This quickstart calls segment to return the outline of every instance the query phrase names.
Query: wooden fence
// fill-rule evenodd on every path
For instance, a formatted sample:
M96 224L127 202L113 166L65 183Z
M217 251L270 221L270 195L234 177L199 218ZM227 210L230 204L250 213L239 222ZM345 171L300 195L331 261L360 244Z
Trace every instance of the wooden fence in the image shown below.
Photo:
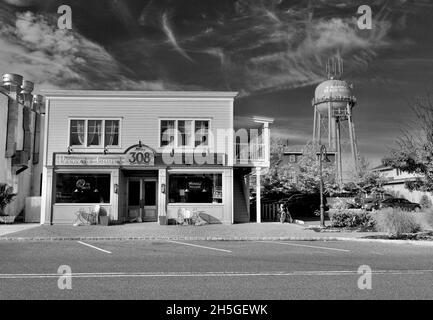
M261 203L261 218L262 222L275 222L279 221L278 210L278 203ZM250 208L251 216L255 216L256 209L256 205L254 203Z

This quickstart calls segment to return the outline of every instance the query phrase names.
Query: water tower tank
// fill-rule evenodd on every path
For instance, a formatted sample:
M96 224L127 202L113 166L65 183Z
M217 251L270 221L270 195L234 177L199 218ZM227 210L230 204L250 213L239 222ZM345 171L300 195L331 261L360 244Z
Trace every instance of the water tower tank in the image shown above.
M327 117L329 112L328 108L331 107L331 112L333 115L338 114L344 114L348 103L353 106L355 103L355 98L352 92L352 85L345 81L341 80L334 79L330 79L325 81L318 85L315 91L315 96L313 100L313 106L317 107L317 110L322 116Z

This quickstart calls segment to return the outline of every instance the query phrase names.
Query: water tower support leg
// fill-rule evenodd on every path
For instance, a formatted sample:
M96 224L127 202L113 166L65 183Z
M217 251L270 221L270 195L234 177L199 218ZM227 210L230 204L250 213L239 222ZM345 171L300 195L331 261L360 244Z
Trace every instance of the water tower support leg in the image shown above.
M314 116L313 133L313 142L316 143L318 139L317 138L316 133L317 135L317 108L315 105L314 110Z
M334 149L333 149L333 145L332 138L333 134L332 133L332 105L330 102L328 105L328 141L329 149L332 150L336 150Z
M354 125L352 121L351 108L349 104L347 104L348 121L351 149L353 159L353 163L355 172L356 174L358 172L357 159L358 158L357 151L354 134Z
M338 118L336 121L336 130L337 150L337 169L338 173L337 175L339 184L341 188L343 184L342 163L341 148L340 125L340 121Z

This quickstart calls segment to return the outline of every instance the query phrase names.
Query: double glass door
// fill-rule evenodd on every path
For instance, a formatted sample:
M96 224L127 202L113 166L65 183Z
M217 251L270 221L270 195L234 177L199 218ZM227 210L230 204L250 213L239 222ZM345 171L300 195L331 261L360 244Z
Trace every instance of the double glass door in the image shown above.
M157 178L129 178L128 185L128 218L140 218L144 222L157 221Z

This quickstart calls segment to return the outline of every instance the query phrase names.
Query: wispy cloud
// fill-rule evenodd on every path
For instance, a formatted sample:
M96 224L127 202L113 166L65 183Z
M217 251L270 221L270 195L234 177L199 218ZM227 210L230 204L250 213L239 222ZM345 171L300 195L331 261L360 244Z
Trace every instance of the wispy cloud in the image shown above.
M169 25L167 13L162 14L162 26L163 30L169 41L175 50L181 54L184 57L190 61L193 62L193 61L189 55L185 52L185 50L180 47L172 30Z
M37 15L30 12L18 13L15 18L9 17L0 22L0 68L4 73L9 72L20 73L28 79L46 87L74 89L78 88L97 89L145 89L153 90L165 88L161 81L136 81L125 75L121 65L100 45L87 39L75 31L58 29L56 23L48 22L50 17L46 18L41 15ZM8 23L4 21L14 21L14 23Z

